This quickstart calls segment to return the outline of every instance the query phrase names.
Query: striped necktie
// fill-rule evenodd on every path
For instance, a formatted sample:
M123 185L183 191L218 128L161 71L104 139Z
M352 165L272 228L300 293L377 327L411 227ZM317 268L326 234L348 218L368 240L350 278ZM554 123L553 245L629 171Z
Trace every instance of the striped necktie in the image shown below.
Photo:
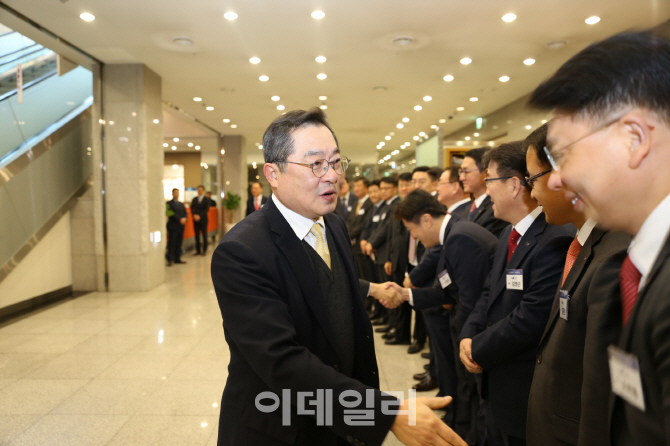
M561 283L563 285L580 252L582 247L576 236L569 247L566 259L564 270L563 279Z
M329 251L328 246L323 234L321 226L319 223L315 223L310 230L310 233L314 235L316 239L316 251L319 255L322 258L329 268L331 268L331 260Z
M623 325L626 324L631 313L638 296L638 289L641 277L641 274L632 262L629 255L627 255L623 263L620 272L620 285L622 301Z

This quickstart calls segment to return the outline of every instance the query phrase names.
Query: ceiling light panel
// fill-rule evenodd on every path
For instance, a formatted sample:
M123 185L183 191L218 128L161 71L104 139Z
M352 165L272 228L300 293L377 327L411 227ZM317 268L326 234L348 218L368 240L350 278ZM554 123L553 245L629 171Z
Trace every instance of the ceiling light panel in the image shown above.
M261 62L261 59L257 57L251 57L249 60L249 62L253 64L257 64Z
M594 16L588 17L585 21L586 24L592 25L597 23L600 22L600 17Z
M80 18L85 21L88 22L94 21L95 20L95 16L92 14L85 12L81 14L80 13Z
M235 20L238 18L238 15L235 13L231 11L230 12L226 12L223 17L230 21Z
M525 60L524 59L523 63L528 66L532 65L536 62L535 59L531 58L529 58Z
M314 59L319 63L323 63L327 61L327 58L324 56L318 56Z
M507 13L509 14L505 14L502 18L502 20L509 23L510 22L514 21L517 17L516 15L512 13Z
M322 19L325 17L325 13L324 12L319 10L315 10L315 11L311 13L311 17L318 20Z
M321 80L325 80L327 77L328 76L324 73L319 73L317 76L317 78Z
M265 75L261 75L259 78L260 81L265 82L269 80L269 77Z
M454 76L452 75L445 75L443 79L448 82L450 82L454 80Z
M468 65L471 64L472 60L471 58L465 57L460 60L460 63L464 65Z

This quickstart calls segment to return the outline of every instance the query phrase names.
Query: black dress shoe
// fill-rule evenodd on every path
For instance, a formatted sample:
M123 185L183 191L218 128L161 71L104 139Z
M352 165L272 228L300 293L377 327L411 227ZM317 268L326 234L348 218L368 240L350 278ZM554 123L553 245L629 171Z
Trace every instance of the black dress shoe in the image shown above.
M427 371L429 371L430 367L430 363L424 365L424 369Z
M385 341L385 344L388 345L410 345L410 341L408 340L404 340L396 338L395 338Z
M381 336L383 338L381 339L387 340L394 339L395 337L395 333L389 332Z
M378 318L380 319L375 319L371 321L372 325L374 326L385 325L387 324L387 320L383 318Z
M173 265L173 262L167 262L166 266L168 266L169 267Z
M179 261L174 262L174 263L179 264L185 264L188 262L182 261L181 260Z
M414 375L413 374L413 379L418 381L422 381L430 376L428 371L426 371L422 373L418 373Z
M393 329L389 326L381 326L383 327L376 328L374 331L377 333L387 333L391 331Z
M427 376L429 377L425 379L419 383L413 386L413 389L420 392L428 391L436 389L438 386L436 378L434 378L430 376Z
M421 343L415 340L414 340L408 349L408 353L411 354L417 353L424 349L424 343Z
M425 359L430 359L430 353L421 353L421 357Z

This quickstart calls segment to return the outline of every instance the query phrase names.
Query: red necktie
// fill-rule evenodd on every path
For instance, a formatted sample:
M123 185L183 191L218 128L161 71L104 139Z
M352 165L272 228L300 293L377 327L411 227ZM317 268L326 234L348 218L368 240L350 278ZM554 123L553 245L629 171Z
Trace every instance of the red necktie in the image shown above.
M513 254L517 247L519 238L520 238L520 234L515 230L517 229L513 229L510 235L510 236L508 244L508 250L507 261L509 262Z
M641 274L632 262L629 255L625 258L619 275L622 300L623 326L626 324L632 310L637 299L639 284L641 278Z
M476 210L477 208L476 204L473 200L473 202L470 209L470 213Z
M258 210L259 209L259 205L258 198L254 198L254 204L255 210Z
M569 247L566 259L563 277L562 284L564 283L581 250L582 247L576 236Z

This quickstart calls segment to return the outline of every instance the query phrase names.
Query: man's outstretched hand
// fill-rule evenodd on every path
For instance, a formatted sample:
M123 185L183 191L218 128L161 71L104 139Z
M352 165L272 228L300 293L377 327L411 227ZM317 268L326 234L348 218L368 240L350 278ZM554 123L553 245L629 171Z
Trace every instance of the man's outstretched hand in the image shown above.
M452 401L452 397L436 397L434 398L416 398L416 425L409 425L409 415L397 415L391 429L395 436L404 444L410 446L421 446L425 445L446 446L468 446L465 442L432 411L438 409L445 407ZM399 410L407 411L409 407L409 400L404 400Z

